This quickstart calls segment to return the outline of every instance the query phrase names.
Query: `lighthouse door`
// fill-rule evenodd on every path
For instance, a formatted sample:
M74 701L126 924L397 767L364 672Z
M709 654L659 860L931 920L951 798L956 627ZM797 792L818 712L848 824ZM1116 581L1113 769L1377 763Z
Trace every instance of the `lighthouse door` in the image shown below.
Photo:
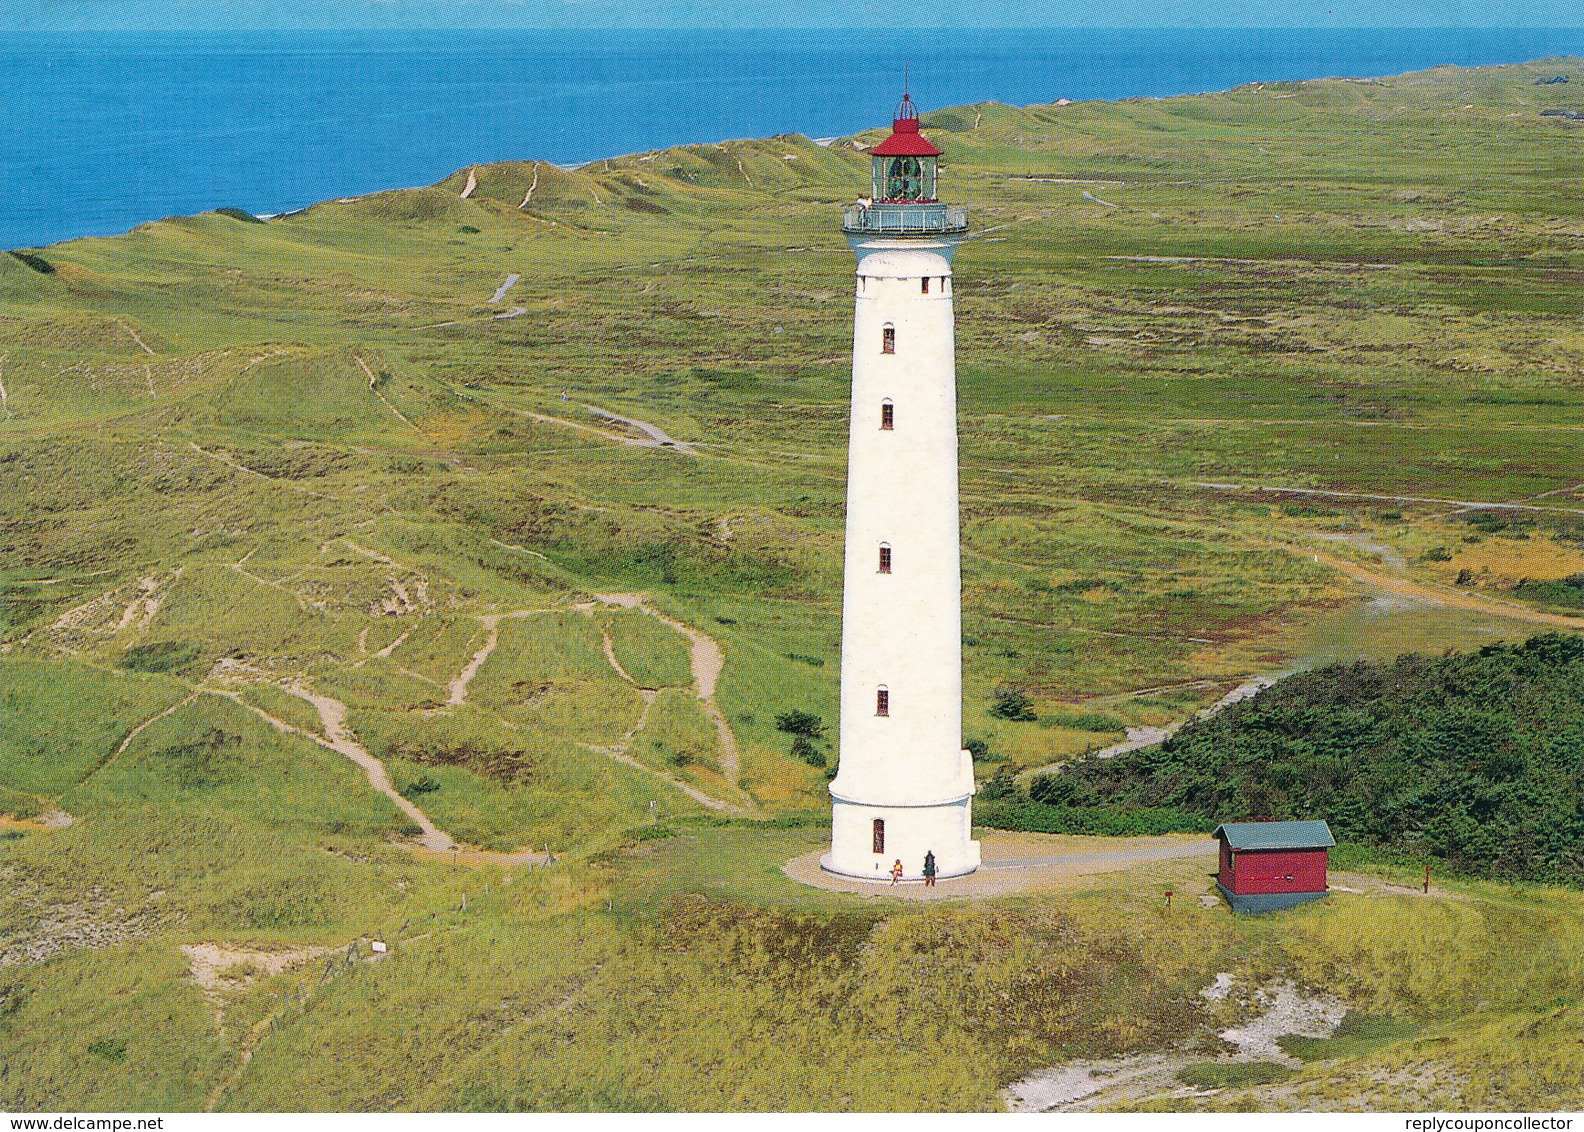
M885 824L883 819L873 819L873 852L879 854L885 852Z

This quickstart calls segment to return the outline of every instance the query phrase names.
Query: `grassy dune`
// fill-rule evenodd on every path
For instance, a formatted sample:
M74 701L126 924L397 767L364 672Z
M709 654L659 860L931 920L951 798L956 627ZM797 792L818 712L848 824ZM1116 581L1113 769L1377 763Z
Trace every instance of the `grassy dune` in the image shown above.
M1157 890L1202 891L1206 878L1168 866L1058 896L917 909L802 890L777 867L820 844L825 781L774 723L794 708L835 724L851 277L835 208L866 184L868 135L823 147L796 136L667 149L563 170L532 160L462 170L436 185L322 204L263 224L213 212L0 259L0 810L20 819L67 810L70 828L0 828L0 1104L13 1108L996 1108L999 1087L1037 1066L1193 1042L1209 1062L1241 1006L1213 1007L1196 993L1219 971L1330 988L1375 1022L1284 1080L1192 1102L1223 1107L1402 1107L1411 1067L1427 1107L1577 1107L1578 918L1576 893L1464 884L1452 899L1362 898L1250 921L1185 901L1165 917ZM923 126L947 154L944 192L970 208L977 235L956 258L964 580L965 736L989 743L981 774L1047 764L1192 713L1244 679L1317 653L1442 647L1446 614L1411 602L1388 640L1337 560L1430 592L1517 603L1460 613L1478 639L1528 636L1533 626L1499 611L1567 612L1584 571L1580 172L1577 125L1538 114L1573 89L1533 85L1574 61L1250 87L1184 99L936 110ZM556 865L456 867L411 852L409 820L341 755L258 715L322 737L322 721L290 687L344 703L348 731L449 835L486 850L552 847ZM573 607L628 591L719 642L726 656L715 699L735 737L737 774L691 684L686 638L640 610ZM366 946L380 933L390 957L340 966L317 955L274 975L262 957L290 948ZM179 947L207 942L247 952L218 988L195 985ZM654 448L584 406L654 423L697 453ZM989 714L1005 689L1027 694L1037 722ZM721 818L679 784L764 817ZM491 636L498 638L457 704L451 691ZM1527 504L1492 513L1440 501Z

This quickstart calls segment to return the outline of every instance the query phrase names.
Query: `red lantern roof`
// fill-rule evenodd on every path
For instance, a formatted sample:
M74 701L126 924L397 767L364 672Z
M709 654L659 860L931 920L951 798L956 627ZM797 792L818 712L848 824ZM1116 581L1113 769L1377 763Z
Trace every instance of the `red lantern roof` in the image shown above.
M902 100L897 108L893 123L893 133L884 141L869 151L873 156L940 156L942 152L921 135L917 109L905 93Z

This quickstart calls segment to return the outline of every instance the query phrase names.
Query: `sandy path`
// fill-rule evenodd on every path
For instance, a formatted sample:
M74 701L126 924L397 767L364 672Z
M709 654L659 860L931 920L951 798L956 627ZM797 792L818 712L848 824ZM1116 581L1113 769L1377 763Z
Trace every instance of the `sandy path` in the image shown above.
M418 431L417 426L381 394L376 386L376 376L361 356L356 356L356 361L368 378L368 390L375 395L387 409L411 429Z
M488 541L492 544L502 548L510 550L543 560L548 561L547 556L540 552L512 544L507 544L491 537Z
M139 579L137 594L125 608L115 631L121 632L135 625L141 630L148 628L159 609L163 599L159 591L159 581L157 575L149 575ZM173 584L185 570L185 566L177 568L170 580Z
M221 453L204 449L194 442L188 441L189 447L194 451L204 456L222 463L238 471L263 480L273 485L295 491L301 494L323 499L335 498L301 486L290 481L271 476L248 467Z
M1177 731L1188 721L1182 720L1160 727L1152 726L1126 727L1126 740L1094 752L1096 758L1109 758L1159 744ZM1195 719L1208 719L1231 705L1252 697L1291 673L1284 671L1249 678L1230 691L1214 704L1196 713ZM1023 781L1032 776L1056 770L1071 759L1028 769L1020 773L1019 778ZM1147 689L1130 695L1145 695L1162 689Z
M112 755L104 762L97 766L79 781L78 786L89 777L109 767L121 756L139 734L154 723L171 715L181 708L193 702L200 693L195 692L184 699L141 722L130 731Z
M268 580L245 569L245 564L259 548L255 547L252 551L236 562L230 564L231 568L242 576L262 586L276 589L292 598L301 610L305 612L308 608L308 602L297 592L278 582Z
M602 649L607 662L622 680L636 687L636 682L626 671L620 663L614 652L613 643L608 633L602 630L601 635Z
M9 829L30 832L46 832L70 827L76 821L71 814L57 808L43 813L36 818L18 818L5 814L0 814L0 829Z
M142 350L150 356L156 356L155 352L145 343L132 327L117 320L119 325L125 330Z
M647 764L628 754L627 750L635 736L643 729L657 694L652 691L641 691L646 706L638 722L615 745L607 747L580 743L586 750L605 755L622 764L663 781L682 792L700 804L717 812L738 815L748 813L743 809L723 800L715 798L686 782Z
M229 699L257 715L280 731L300 736L346 757L363 769L371 786L385 795L422 829L420 843L424 848L439 852L450 850L455 846L454 840L438 828L411 802L394 790L382 763L356 742L344 726L346 706L339 701L313 693L296 685L285 685L282 689L311 703L319 713L327 737L308 732L243 701L238 695L215 691L208 692Z
M526 410L512 410L534 421L555 425L587 433L602 439L632 446L649 447L649 442L632 437L621 436L587 425L557 417Z
M487 615L480 617L480 621L487 634L485 642L473 655L468 663L459 674L449 685L447 703L453 706L459 706L464 703L468 685L498 645L498 624L501 615Z
M499 286L490 300L491 305L499 304L503 299L505 295L521 278L521 274L513 273L507 275L503 283Z
M389 658L399 646L405 642L411 634L412 630L409 629L402 632L389 644L371 655L383 658Z
M677 441L653 424L607 411L586 403L583 407L589 412L602 419L626 425L636 429L649 437L648 442L631 438L630 442L640 447L666 447L688 455L697 455L697 450L690 445Z
M1286 544L1271 544L1299 556L1308 555L1349 577L1398 595L1410 597L1454 608L1501 617L1512 620L1584 631L1584 617L1571 617L1532 609L1514 602L1419 582L1383 573L1332 555Z
M720 763L723 774L732 784L740 787L740 758L734 734L715 700L716 685L724 664L724 654L717 642L705 634L656 610L647 604L639 594L595 594L596 600L604 604L640 610L688 638L690 642L690 664L695 694L716 729L721 749ZM613 665L623 678L631 681L615 662L613 653L608 653Z
M363 769L371 786L386 796L422 830L420 842L424 847L438 851L448 850L456 844L451 837L436 827L421 810L395 790L382 763L357 742L345 727L346 706L338 700L314 693L298 685L282 685L284 690L311 703L318 712L325 734L323 738L290 725L251 705L244 705L278 728L303 736L346 757Z
M1544 612L1497 598L1419 582L1383 572L1328 553L1286 543L1268 542L1262 544L1323 563L1352 579L1390 593L1448 607L1539 625L1553 626L1577 631L1584 630L1584 618ZM1096 752L1097 757L1108 758L1158 744L1178 730L1187 720L1160 727L1128 727L1126 740ZM1288 675L1291 670L1253 676L1209 708L1197 713L1196 718L1205 719L1231 704L1250 697ZM1343 536L1321 536L1329 541L1345 541L1366 551L1379 554L1391 564L1406 566L1406 561L1388 547ZM1022 772L1024 777L1054 770L1064 763L1056 762ZM1481 504L1472 506L1489 507L1494 505Z
M1260 494L1297 495L1333 498L1348 498L1383 502L1424 503L1466 510L1516 510L1584 515L1584 510L1553 507L1521 503L1495 503L1483 501L1468 501L1429 497L1372 494L1330 490L1272 487L1210 482L1190 482L1187 486L1214 490Z
M724 655L718 644L706 635L657 611L645 602L643 595L632 593L593 594L594 601L573 606L579 612L592 613L599 604L642 611L690 640L690 668L694 683L694 692L716 729L721 749L720 763L723 776L740 790L740 760L734 735L714 699L716 683L724 663ZM737 814L754 812L709 795L695 787L626 755L626 748L647 717L655 695L652 691L640 689L646 703L644 715L637 726L613 748L589 747L642 771L659 777L677 787L702 804L717 811ZM607 661L620 678L636 687L636 683L618 662L608 634L602 633L602 643Z
M981 837L982 865L978 872L962 877L941 880L935 888L927 888L919 881L904 882L894 887L883 881L865 882L823 872L818 862L827 850L820 849L786 862L781 871L794 881L828 890L867 896L888 895L903 899L920 900L999 896L1073 886L1086 876L1118 871L1146 864L1217 859L1218 843L1202 834L1176 834L1159 837L1115 838L985 831Z

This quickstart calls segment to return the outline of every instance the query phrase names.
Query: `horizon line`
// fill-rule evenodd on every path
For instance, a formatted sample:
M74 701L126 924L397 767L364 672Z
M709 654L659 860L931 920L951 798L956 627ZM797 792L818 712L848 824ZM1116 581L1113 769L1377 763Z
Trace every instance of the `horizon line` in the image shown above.
M903 30L891 25L831 24L665 24L628 26L620 24L527 24L483 23L473 24L427 23L398 26L289 23L168 26L87 25L60 23L43 26L0 23L0 31L7 34L37 32L142 32L175 33L246 31L327 31L357 33L393 33L431 31L678 32L740 32L833 31L904 35L917 32L1009 31L1251 31L1255 32L1288 31L1407 30L1416 31L1584 31L1584 23L1557 24L1541 23L1374 23L1248 24L1150 23L1128 24L1041 24L1007 23L914 25Z

